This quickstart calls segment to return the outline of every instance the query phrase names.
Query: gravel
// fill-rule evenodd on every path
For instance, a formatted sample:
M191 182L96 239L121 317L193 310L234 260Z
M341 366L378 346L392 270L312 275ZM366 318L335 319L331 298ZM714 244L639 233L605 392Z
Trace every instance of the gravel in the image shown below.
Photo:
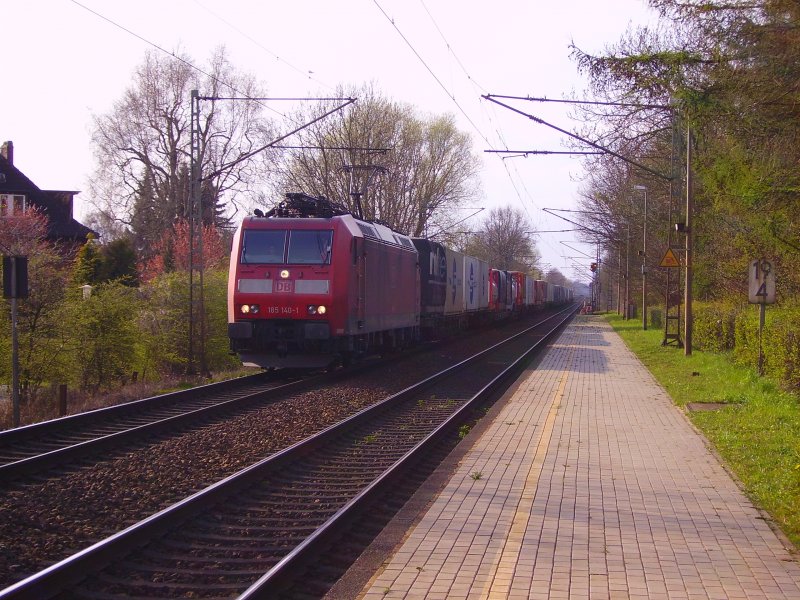
M34 573L136 522L241 469L317 432L439 370L449 362L454 362L506 337L525 321L485 329L429 351L392 361L387 366L325 389L308 392L154 444L136 449L124 456L74 471L60 477L33 483L10 485L0 489L0 589Z

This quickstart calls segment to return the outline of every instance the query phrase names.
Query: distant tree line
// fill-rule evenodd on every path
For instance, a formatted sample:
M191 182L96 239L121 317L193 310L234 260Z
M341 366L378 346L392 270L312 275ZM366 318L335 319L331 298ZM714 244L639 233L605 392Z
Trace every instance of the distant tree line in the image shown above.
M585 237L603 247L604 289L613 288L621 265L623 274L628 261L631 290L640 298L640 272L644 219L644 187L648 198L648 248L652 301L663 304L665 271L655 268L668 246L682 249L685 238L671 228L674 223L685 222L686 149L690 146L695 210L692 219L694 296L708 303L697 306L699 346L733 349L747 362L752 358L753 312L747 308L748 260L770 258L777 267L779 308L770 312L777 322L797 309L800 273L795 267L800 257L800 144L800 5L789 0L724 1L650 0L661 18L655 26L633 29L601 55L590 55L575 47L572 53L582 71L590 77L590 95L613 104L583 108L586 126L581 134L636 164L608 154L587 160L583 196ZM800 369L783 326L775 324L773 368L784 381L800 381L800 376L785 374Z

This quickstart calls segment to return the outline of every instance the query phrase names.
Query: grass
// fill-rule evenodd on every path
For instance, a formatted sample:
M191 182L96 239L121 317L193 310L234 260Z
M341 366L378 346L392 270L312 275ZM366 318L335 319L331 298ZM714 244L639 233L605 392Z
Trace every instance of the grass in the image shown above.
M631 349L649 369L678 405L685 408L688 403L714 402L727 404L719 410L688 412L689 418L713 445L728 467L741 482L748 497L770 515L796 547L800 547L800 398L779 388L775 382L758 376L752 369L735 364L729 355L694 350L691 356L685 356L683 350L672 346L662 347L663 329L642 331L640 321L626 321L614 313L605 316Z

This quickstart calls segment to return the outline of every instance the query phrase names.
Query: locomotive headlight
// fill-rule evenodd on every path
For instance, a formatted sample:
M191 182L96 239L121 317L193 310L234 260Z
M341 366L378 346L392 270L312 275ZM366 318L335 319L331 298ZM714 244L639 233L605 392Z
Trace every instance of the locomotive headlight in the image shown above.
M280 271L280 277L283 279L287 279L290 275L289 271L285 269L284 269Z
M326 314L327 310L324 305L308 305L307 310L308 314L313 315L322 315Z
M260 309L259 305L255 304L248 305L242 305L240 309L242 314L258 314Z
M250 308L249 305L242 305L240 309L243 314L247 314L250 312Z

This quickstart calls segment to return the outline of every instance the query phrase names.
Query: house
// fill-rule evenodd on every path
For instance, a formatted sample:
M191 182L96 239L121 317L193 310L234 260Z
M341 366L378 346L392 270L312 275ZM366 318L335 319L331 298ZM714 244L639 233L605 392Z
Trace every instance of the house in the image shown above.
M87 234L91 233L97 236L95 232L73 218L73 200L78 191L51 190L42 190L14 166L14 150L12 141L5 141L0 148L0 217L21 213L30 207L39 208L48 218L48 228L47 239L75 246L85 243Z

